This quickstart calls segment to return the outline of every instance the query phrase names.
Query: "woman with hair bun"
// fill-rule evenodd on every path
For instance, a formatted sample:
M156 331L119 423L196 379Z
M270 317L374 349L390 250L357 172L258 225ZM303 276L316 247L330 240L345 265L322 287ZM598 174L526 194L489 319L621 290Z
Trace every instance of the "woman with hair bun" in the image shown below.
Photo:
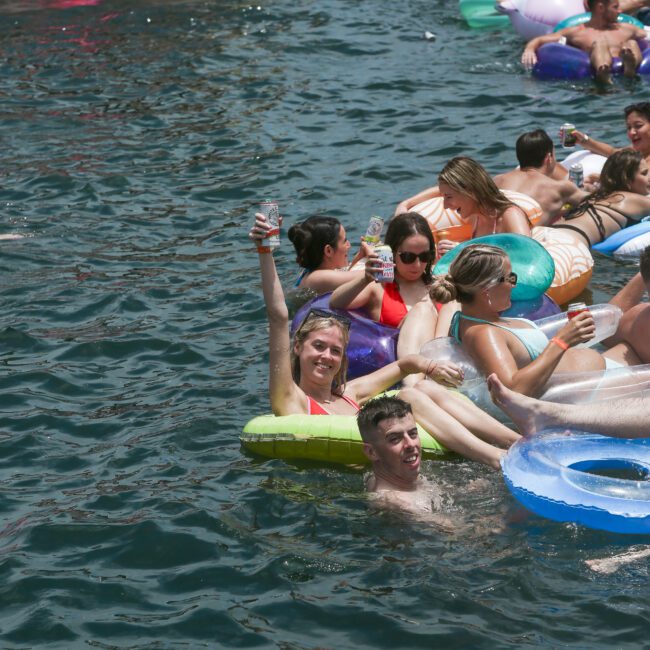
M296 261L302 269L295 286L302 289L310 289L320 294L332 291L341 285L361 275L363 271L348 271L348 253L350 246L345 229L337 218L315 215L289 227L288 237L294 246L296 253ZM362 241L358 257L365 257L371 252L371 247Z
M640 360L630 343L624 342L618 343L602 354L590 348L575 349L575 346L592 338L596 329L592 315L587 311L574 316L550 341L534 322L521 318L502 318L499 313L509 308L511 291L517 283L517 274L513 273L509 258L503 250L494 246L475 244L465 247L451 264L447 275L435 276L430 289L431 299L445 303L455 299L461 303L461 310L455 314L451 322L450 333L462 346L486 376L495 373L504 385L525 395L534 396L541 394L553 373L595 371L640 364ZM628 307L641 297L645 288L641 277L638 273L610 303Z

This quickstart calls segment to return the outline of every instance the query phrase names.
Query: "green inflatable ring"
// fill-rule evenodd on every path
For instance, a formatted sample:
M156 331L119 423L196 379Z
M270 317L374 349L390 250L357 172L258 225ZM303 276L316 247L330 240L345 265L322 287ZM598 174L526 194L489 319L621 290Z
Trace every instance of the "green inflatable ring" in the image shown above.
M437 275L446 274L452 262L463 249L469 245L476 244L487 244L499 247L507 253L512 265L512 270L518 275L518 283L513 289L511 296L512 300L519 301L533 300L541 295L551 286L555 273L555 264L553 259L546 249L532 238L517 234L505 233L481 237L464 242L452 249L441 258L434 268L433 273Z
M463 17L471 28L480 29L485 29L489 28L496 29L506 28L510 26L510 21L507 15L499 14L495 9L495 0L460 0L459 5L460 12Z
M362 450L363 444L359 433L355 416L344 416L338 415L324 416L294 415L282 416L264 415L252 418L244 428L240 438L243 447L252 452L269 458L300 459L347 464L368 464L369 462ZM445 448L422 428L418 425L423 459L431 458L446 452Z

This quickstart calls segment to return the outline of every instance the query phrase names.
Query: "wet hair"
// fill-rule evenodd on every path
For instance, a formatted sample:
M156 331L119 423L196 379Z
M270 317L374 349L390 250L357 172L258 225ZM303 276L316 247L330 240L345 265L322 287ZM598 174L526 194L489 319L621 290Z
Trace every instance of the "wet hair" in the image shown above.
M650 281L650 246L648 246L641 252L640 259L640 269L641 275L643 279L646 283Z
M368 401L359 411L357 417L357 424L362 438L364 442L371 443L375 437L378 424L382 421L389 419L401 419L412 413L411 405L398 397L385 395Z
M288 231L288 238L293 244L297 255L296 260L299 266L310 271L317 269L323 262L325 245L329 245L335 248L337 247L341 228L341 223L337 218L316 215L310 217L305 220L290 227Z
M522 134L516 141L516 154L520 167L527 167L540 168L543 164L546 156L554 151L553 141L542 128Z
M618 192L629 191L635 176L643 159L642 153L629 149L622 149L608 157L602 169L600 176L600 185L599 189L585 197L578 205L567 213L566 218L570 219L581 215L594 203Z
M464 248L457 256L451 264L447 274L435 276L429 292L431 299L441 303L446 303L456 300L462 303L472 303L475 294L480 290L494 285L498 277L502 275L507 255L502 249L491 245L473 244Z
M629 105L624 108L624 113L626 120L630 115L632 113L638 113L648 121L650 121L650 102L642 102L638 103Z
M332 327L337 327L341 331L342 339L343 351L340 368L334 378L332 385L332 392L338 395L342 395L345 389L345 381L348 365L348 360L346 351L349 341L349 332L347 327L345 327L341 321L334 317L328 317L308 315L303 323L296 331L294 335L290 351L290 360L293 379L296 384L299 384L301 376L300 369L300 360L299 356L295 351L296 345L302 346L310 333Z
M489 175L481 165L470 157L459 156L451 159L444 167L438 178L438 183L445 183L455 191L473 199L480 207L500 214L509 207L518 207L502 193Z
M435 255L435 242L429 225L426 219L418 213L414 212L409 212L394 217L389 223L385 238L385 242L392 250L395 256L398 249L404 240L409 237L415 235L421 235L427 238L431 255L430 261L426 266L421 278L425 284L430 284L432 277L431 273Z

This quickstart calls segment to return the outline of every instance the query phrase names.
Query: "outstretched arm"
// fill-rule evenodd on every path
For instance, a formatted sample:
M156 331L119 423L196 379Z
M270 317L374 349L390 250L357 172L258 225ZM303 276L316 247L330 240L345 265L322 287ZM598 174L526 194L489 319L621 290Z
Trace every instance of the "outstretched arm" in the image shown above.
M289 315L282 288L271 252L263 252L260 248L269 226L263 214L256 214L256 221L248 236L258 245L258 251L263 293L269 325L269 359L270 363L269 388L271 407L275 415L284 415L306 412L306 398L293 380L290 363Z
M585 133L576 129L573 133L578 144L583 148L593 153L607 157L620 150L620 149L591 137Z
M393 386L406 377L412 374L422 374L445 386L452 387L458 386L464 379L463 370L451 362L445 361L437 362L417 354L410 354L368 375L356 379L346 384L346 393L355 399L358 403L362 404Z
M552 33L537 37L528 42L522 54L521 61L526 68L532 68L537 62L537 57L536 52L541 46L548 43L557 42L563 38L564 34L561 33L565 30L561 30L560 32Z
M410 211L412 207L424 201L441 196L438 186L434 186L429 188L428 188L411 197L406 199L399 203L395 211L394 216L405 213Z

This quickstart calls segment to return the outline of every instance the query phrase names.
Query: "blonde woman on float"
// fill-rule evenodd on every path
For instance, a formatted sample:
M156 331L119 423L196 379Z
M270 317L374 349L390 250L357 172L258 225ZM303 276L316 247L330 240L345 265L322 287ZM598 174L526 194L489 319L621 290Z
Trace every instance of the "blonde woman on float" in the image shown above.
M423 191L416 195L401 202L396 208L395 215L401 214L422 202L429 199L442 196L444 200L444 208L456 210L464 221L473 224L472 238L499 233L513 233L531 236L531 225L524 211L505 196L480 164L468 157L455 157L447 163L438 177L438 185ZM438 244L438 255L441 256L458 243L442 239Z
M258 247L262 286L269 327L269 392L272 411L277 416L296 414L320 416L335 415L356 415L360 406L411 374L421 374L432 379L401 390L399 396L410 404L416 420L425 430L448 449L497 469L504 450L493 445L508 446L518 439L519 435L487 415L468 401L441 386L457 386L462 380L462 371L452 362L435 362L418 355L409 355L369 375L346 382L348 332L349 324L336 315L310 311L291 340L289 336L289 314L271 250L263 248L265 237L270 228L264 215L258 213L248 236ZM419 454L410 452L403 462L415 471L419 466Z

